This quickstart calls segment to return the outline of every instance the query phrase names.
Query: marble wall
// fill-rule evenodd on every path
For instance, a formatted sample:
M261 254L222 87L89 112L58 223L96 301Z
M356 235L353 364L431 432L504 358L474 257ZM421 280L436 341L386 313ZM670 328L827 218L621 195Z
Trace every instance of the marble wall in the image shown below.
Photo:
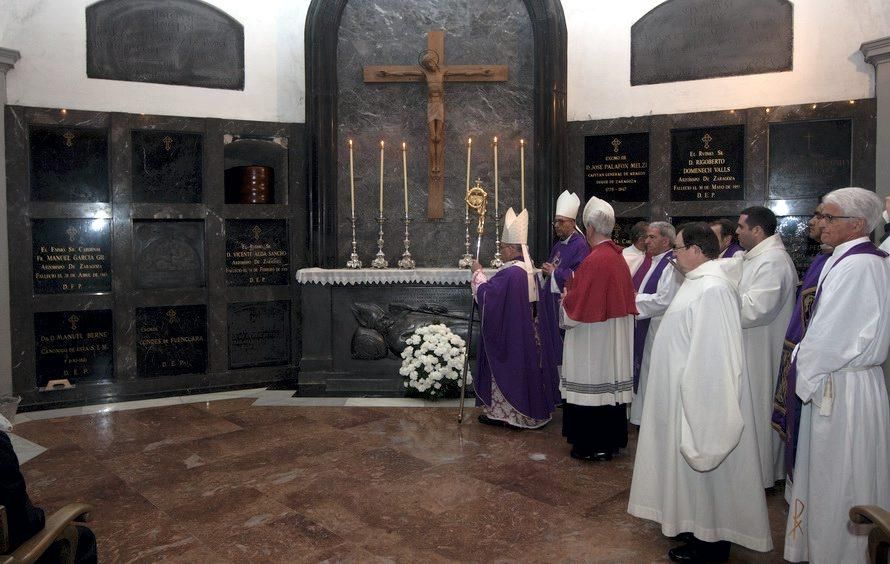
M502 215L510 205L518 208L520 201L520 139L526 140L526 207L532 207L534 192L533 184L534 52L531 22L523 0L493 0L482 3L469 0L352 0L346 5L340 24L337 60L339 95L337 112L338 130L338 262L341 266L348 258L351 245L349 214L350 205L347 139L354 139L357 234L360 258L368 266L376 251L379 178L379 140L386 140L384 203L387 220L385 252L392 266L402 253L404 207L403 203L401 141L408 142L409 216L414 220L411 225L412 254L418 266L435 267L455 266L464 249L464 195L466 176L467 137L473 137L472 179L480 178L491 194L488 208L493 209L493 155L491 140L496 135L499 140L499 195ZM445 83L445 214L442 220L427 220L428 169L427 88L425 83L364 84L361 68L366 65L414 65L427 45L427 31L445 29L445 64L499 64L509 66L507 83ZM482 255L489 260L494 251L493 221L487 223Z

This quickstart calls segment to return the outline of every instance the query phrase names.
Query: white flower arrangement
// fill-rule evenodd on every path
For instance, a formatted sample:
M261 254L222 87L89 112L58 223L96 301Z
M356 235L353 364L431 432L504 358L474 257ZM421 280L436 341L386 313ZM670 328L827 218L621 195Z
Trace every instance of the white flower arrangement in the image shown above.
M407 346L401 354L403 362L399 373L405 378L404 386L414 394L433 399L454 396L460 390L466 345L465 341L444 324L434 324L420 327L406 340ZM472 377L468 370L467 383L472 383Z

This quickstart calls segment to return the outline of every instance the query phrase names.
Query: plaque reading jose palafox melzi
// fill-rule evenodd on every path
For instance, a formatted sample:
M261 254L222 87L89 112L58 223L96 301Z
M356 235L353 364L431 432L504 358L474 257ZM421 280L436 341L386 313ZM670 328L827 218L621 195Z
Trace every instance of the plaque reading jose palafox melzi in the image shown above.
M672 130L671 159L671 199L675 201L741 200L744 196L744 125L681 130Z
M141 377L205 373L207 363L207 314L205 304L184 306L150 307L136 308L137 354L137 374Z
M34 219L32 223L32 233L33 285L35 294L111 292L111 263L110 258L111 242L110 219Z
M34 314L37 386L42 388L51 380L67 379L72 384L87 380L91 381L113 379L113 335L112 314L110 310L83 311L42 312Z
M590 136L585 137L585 201L593 196L608 200L624 202L649 201L649 133L635 133L629 134Z
M229 220L225 221L226 237L226 282L228 286L286 285L289 281L289 253L287 220L272 219L270 220Z

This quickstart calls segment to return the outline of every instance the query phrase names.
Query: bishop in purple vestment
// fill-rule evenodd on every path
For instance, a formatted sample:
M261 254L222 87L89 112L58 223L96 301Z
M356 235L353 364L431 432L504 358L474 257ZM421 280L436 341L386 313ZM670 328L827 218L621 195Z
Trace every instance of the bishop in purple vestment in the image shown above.
M542 347L547 350L547 362L543 367L545 375L552 386L552 393L555 401L560 401L559 381L562 358L564 332L559 327L559 310L561 302L561 296L567 280L572 278L574 272L590 251L589 245L576 224L577 213L580 206L580 199L574 194L565 191L558 197L554 222L554 230L559 240L553 246L547 261L542 266L537 278L539 288L538 327Z
M537 303L537 286L533 279L533 270L526 247L528 214L524 211L517 217L511 208L505 216L504 231L500 251L505 263L491 279L486 278L478 261L473 266L473 288L481 319L481 334L478 346L476 383L477 405L483 406L483 414L478 417L481 423L521 428L538 428L549 422L555 404L552 385L545 377L542 367L548 358L548 353L540 346L536 333L534 313Z

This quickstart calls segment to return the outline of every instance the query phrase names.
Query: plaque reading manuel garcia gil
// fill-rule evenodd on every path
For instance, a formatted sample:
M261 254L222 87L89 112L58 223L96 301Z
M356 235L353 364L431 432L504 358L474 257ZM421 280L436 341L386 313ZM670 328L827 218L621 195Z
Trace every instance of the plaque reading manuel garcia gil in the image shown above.
M625 134L589 136L585 137L585 201L593 196L612 201L628 202L649 201L649 133Z
M710 128L678 130L671 130L671 200L678 201L725 200L739 200L744 198L744 125L734 125Z
M110 253L111 245L110 219L33 219L32 224L33 285L35 294L53 294L107 292L111 291Z

